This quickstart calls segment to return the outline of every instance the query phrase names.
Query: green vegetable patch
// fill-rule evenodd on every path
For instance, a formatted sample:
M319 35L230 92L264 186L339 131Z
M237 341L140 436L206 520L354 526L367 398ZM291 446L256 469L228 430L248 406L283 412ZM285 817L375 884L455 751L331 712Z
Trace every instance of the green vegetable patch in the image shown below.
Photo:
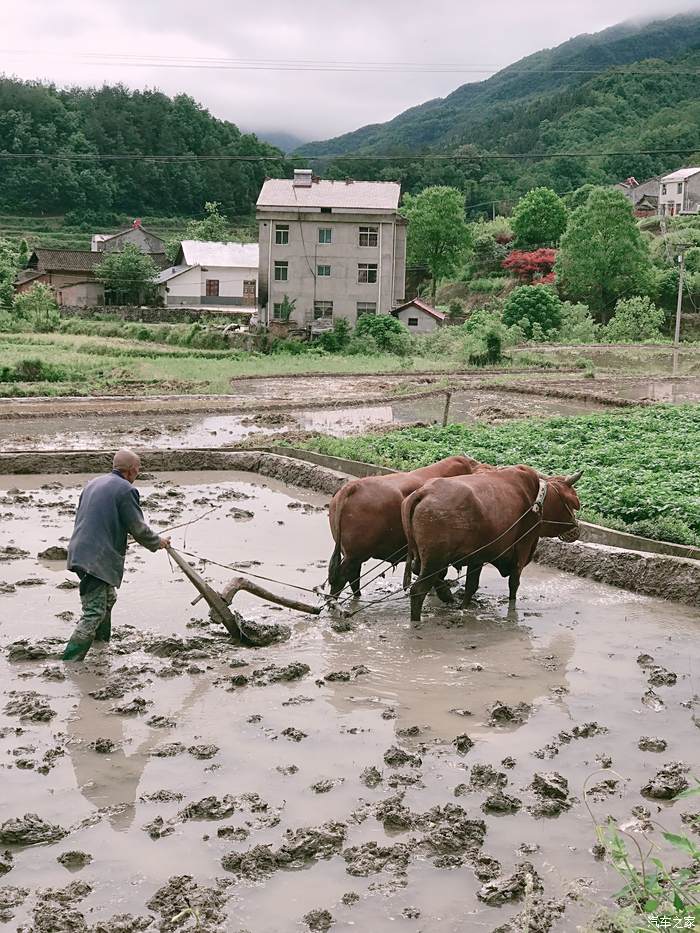
M413 469L457 453L465 453L481 461L499 465L529 464L547 475L562 475L582 468L585 472L577 487L582 504L582 518L647 536L683 544L700 545L700 405L675 406L657 405L616 413L511 422L495 426L481 424L399 430L388 434L343 438L322 437L308 442L304 446L324 453L401 469Z

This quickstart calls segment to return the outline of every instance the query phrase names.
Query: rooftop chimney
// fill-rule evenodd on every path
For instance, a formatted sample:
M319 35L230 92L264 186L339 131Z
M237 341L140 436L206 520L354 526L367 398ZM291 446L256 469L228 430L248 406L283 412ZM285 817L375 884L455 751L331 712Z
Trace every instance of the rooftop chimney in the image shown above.
M142 224L142 222L140 218L136 218L135 220L134 218L133 225L132 223L133 228L140 228Z
M293 187L311 187L313 182L312 169L294 169Z

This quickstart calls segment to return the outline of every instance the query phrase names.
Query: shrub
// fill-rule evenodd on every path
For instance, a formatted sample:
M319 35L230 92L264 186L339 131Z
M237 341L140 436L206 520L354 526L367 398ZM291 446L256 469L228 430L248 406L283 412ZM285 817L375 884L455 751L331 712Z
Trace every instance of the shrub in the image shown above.
M515 250L502 262L502 267L521 281L528 284L544 279L552 274L556 257L556 249L542 248L534 251Z
M587 305L580 303L566 302L561 303L561 320L556 338L560 343L594 343L597 338L599 328L594 321Z
M26 358L18 361L12 366L4 366L0 368L0 382L57 382L64 381L69 377L64 369L36 358Z
M317 341L317 345L327 352L334 353L340 352L346 348L350 340L351 332L350 326L348 322L345 318L338 318L334 320L332 329L325 333L321 334Z
M478 277L491 275L500 271L502 263L509 253L506 245L498 241L495 236L487 232L478 232L475 237L472 249L471 274Z
M407 356L411 352L413 345L412 337L406 326L391 315L381 314L377 315L362 315L357 322L354 333L354 339L358 341L370 337L379 351L393 353L400 356Z
M522 286L514 290L504 302L503 321L506 325L519 325L527 339L535 339L540 335L547 337L553 331L557 330L561 323L561 301L550 287L543 285Z
M664 310L658 309L648 297L639 296L632 298L618 300L612 319L604 329L605 338L612 342L635 342L659 338L663 336L661 330L665 321Z
M470 292L484 294L499 294L507 284L507 280L503 277L486 277L482 278L475 278L467 281L467 285Z
M464 317L465 310L463 302L458 299L454 299L450 301L447 312L447 316L451 321L460 320Z
M18 294L14 297L13 311L16 316L26 321L32 329L38 332L48 332L55 331L60 323L60 314L52 291L48 286L41 284L36 284L26 292Z

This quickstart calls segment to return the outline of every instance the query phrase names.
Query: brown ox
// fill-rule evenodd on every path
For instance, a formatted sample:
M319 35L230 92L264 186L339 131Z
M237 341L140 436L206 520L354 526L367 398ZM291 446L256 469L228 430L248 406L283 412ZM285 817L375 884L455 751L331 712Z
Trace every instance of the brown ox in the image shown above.
M482 565L492 563L504 577L509 576L509 601L515 601L522 571L532 558L540 536L559 537L570 541L578 538L578 525L574 512L581 506L573 487L580 477L580 472L568 477L544 477L528 466L517 466L448 479L434 479L406 498L402 506L402 518L408 543L408 552L404 585L408 587L411 580L410 568L413 559L418 558L420 574L411 588L411 621L419 621L425 597L434 586L443 602L451 602L451 592L444 578L449 567L468 567L463 606L467 606L478 587Z
M355 597L360 595L360 576L363 562L372 558L388 561L395 565L404 559L406 544L401 515L401 506L404 498L433 478L470 474L486 466L465 455L449 457L429 466L409 472L399 472L353 480L342 487L330 502L329 519L335 547L329 563L328 576L332 595L337 596L349 581Z

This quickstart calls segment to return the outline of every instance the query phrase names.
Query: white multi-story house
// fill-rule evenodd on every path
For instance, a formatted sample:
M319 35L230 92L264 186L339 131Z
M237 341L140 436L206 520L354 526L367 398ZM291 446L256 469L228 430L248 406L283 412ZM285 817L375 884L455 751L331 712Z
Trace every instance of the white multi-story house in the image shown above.
M299 326L320 320L344 318L353 324L361 314L389 313L403 301L405 288L406 222L399 215L400 185L392 182L342 181L320 180L308 169L296 169L293 179L267 179L257 200L257 218L259 225L259 303L263 322L284 318L285 296L296 303L290 319Z
M697 213L700 209L700 167L690 167L678 170L662 177L659 182L659 188L658 211L660 216L672 216L684 213Z

